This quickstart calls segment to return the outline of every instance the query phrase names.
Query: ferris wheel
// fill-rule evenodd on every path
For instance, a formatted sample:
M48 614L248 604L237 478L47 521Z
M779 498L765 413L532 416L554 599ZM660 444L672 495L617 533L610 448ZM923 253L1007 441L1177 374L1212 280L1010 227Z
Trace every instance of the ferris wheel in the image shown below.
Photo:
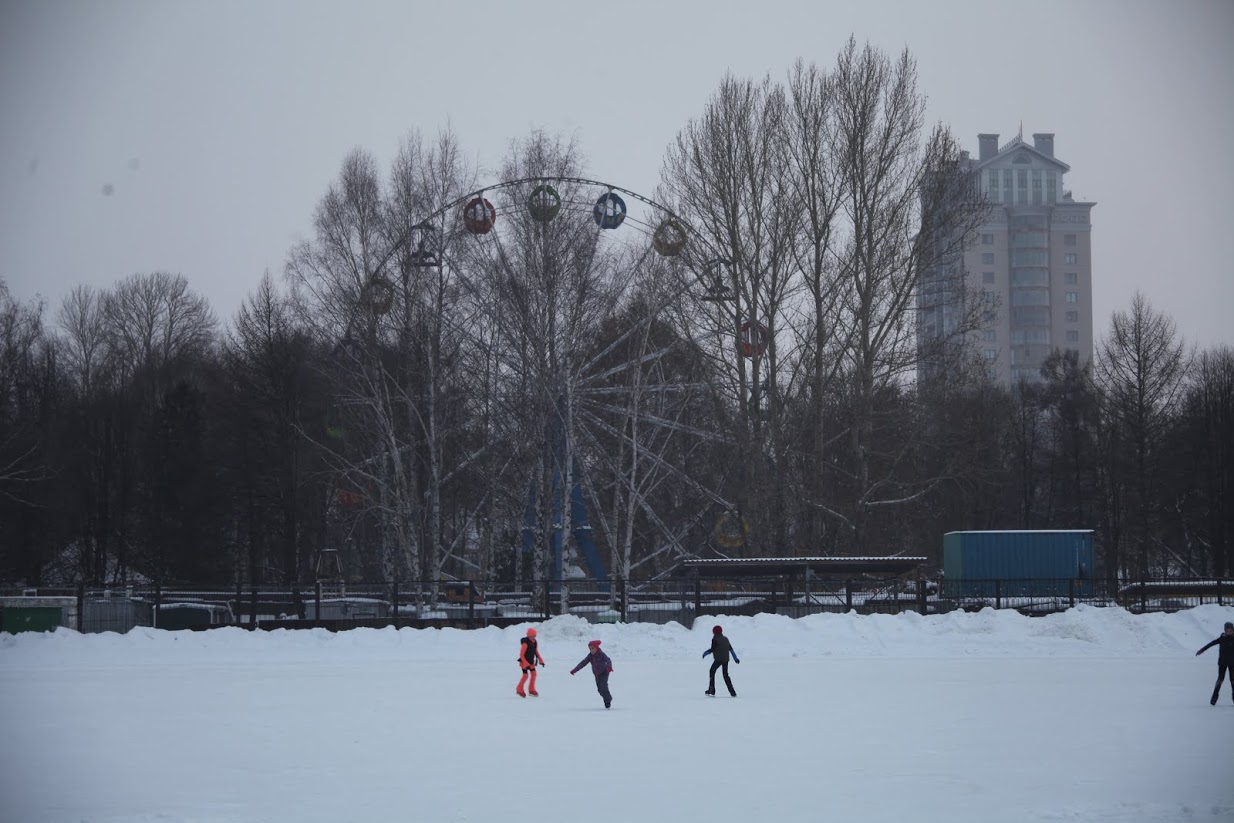
M433 276L453 282L467 334L487 334L486 345L496 344L497 381L510 409L536 410L538 447L526 450L528 484L521 539L523 551L546 539L550 550L549 576L560 580L570 564L601 581L659 556L688 556L716 530L719 545L732 549L736 506L716 474L732 449L715 417L701 331L691 319L712 307L722 329L733 308L726 261L669 208L625 188L578 177L532 177L502 182L463 195L403 231L360 290L356 308L374 324L384 321L412 277ZM766 328L737 314L738 328L729 328L729 351L740 357L759 358L766 347ZM631 562L631 542L639 542L638 559Z

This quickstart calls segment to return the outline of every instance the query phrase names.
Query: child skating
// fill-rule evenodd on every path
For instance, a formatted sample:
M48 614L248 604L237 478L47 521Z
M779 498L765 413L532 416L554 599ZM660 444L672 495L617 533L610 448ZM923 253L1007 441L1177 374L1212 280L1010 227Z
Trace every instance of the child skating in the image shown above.
M609 674L613 671L612 661L605 653L600 650L601 640L593 640L588 643L589 653L569 674L575 674L590 662L596 684L597 690L602 698L606 709L611 708L612 696L608 687Z
M1218 677L1210 701L1210 705L1216 705L1223 682L1228 671L1231 682L1231 695L1234 700L1234 623L1225 622L1223 634L1207 644L1196 652L1196 657L1215 645L1219 645L1218 668Z
M518 661L522 672L522 676L516 689L518 696L525 698L528 693L532 696L539 696L536 688L537 664L544 666L547 665L538 651L537 632L535 628L529 628L526 635L521 641ZM525 692L524 687L530 678L529 691Z
M729 640L723 633L721 626L717 625L713 627L712 647L704 652L701 657L705 658L709 655L713 655L713 661L709 674L709 687L704 694L715 697L715 677L717 669L721 669L724 681L732 698L737 696L729 675L728 666L730 654L734 662L741 663Z

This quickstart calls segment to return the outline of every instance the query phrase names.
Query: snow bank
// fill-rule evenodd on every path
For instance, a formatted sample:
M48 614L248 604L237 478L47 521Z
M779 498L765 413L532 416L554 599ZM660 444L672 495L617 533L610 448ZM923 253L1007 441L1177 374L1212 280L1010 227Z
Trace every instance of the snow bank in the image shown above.
M512 657L527 627L537 625L543 654L551 662L572 663L585 654L587 641L599 638L610 655L624 659L681 659L699 655L709 644L712 626L720 623L743 658L878 657L941 658L964 657L1171 656L1196 649L1219 634L1223 623L1234 619L1234 606L1207 605L1171 614L1133 614L1118 608L1079 606L1065 612L1031 619L1011 610L986 609L977 613L956 612L922 617L914 613L891 615L821 614L798 619L775 615L705 617L689 630L678 624L593 624L573 615L502 629L356 629L335 634L324 629L253 631L230 627L195 633L139 628L126 633L82 634L66 629L40 634L0 635L0 660L26 665L67 660L118 657L190 662L205 656L222 654L258 660L275 650L284 657L300 651L315 658L325 651L334 656L362 655L366 659L425 660L479 660Z

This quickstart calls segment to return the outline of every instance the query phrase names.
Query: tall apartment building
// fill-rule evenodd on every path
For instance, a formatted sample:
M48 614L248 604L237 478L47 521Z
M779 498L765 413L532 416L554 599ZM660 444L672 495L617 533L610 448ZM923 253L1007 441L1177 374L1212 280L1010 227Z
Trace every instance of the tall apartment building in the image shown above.
M971 342L985 358L990 375L1006 386L1022 380L1039 381L1041 365L1053 350L1076 351L1082 364L1093 357L1091 229L1090 212L1095 203L1075 201L1063 185L1063 176L1071 168L1054 156L1054 134L1037 133L1031 146L1018 135L1000 147L997 134L979 134L979 157L967 161L975 183L990 205L987 221L979 227L974 243L963 253L962 266L969 292L978 294L988 308L982 314L982 327ZM919 296L923 314L920 334L929 335L950 332L960 312L940 305L928 310Z

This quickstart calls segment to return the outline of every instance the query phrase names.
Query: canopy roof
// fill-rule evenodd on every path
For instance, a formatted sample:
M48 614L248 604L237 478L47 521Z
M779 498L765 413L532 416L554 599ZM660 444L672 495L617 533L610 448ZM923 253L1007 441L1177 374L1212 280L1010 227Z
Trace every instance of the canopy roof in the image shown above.
M816 575L866 574L871 573L897 575L910 572L927 563L928 558L921 556L905 556L883 557L866 556L862 557L815 557L684 560L673 573L677 576L708 578L760 577L782 576L801 577L809 571Z

